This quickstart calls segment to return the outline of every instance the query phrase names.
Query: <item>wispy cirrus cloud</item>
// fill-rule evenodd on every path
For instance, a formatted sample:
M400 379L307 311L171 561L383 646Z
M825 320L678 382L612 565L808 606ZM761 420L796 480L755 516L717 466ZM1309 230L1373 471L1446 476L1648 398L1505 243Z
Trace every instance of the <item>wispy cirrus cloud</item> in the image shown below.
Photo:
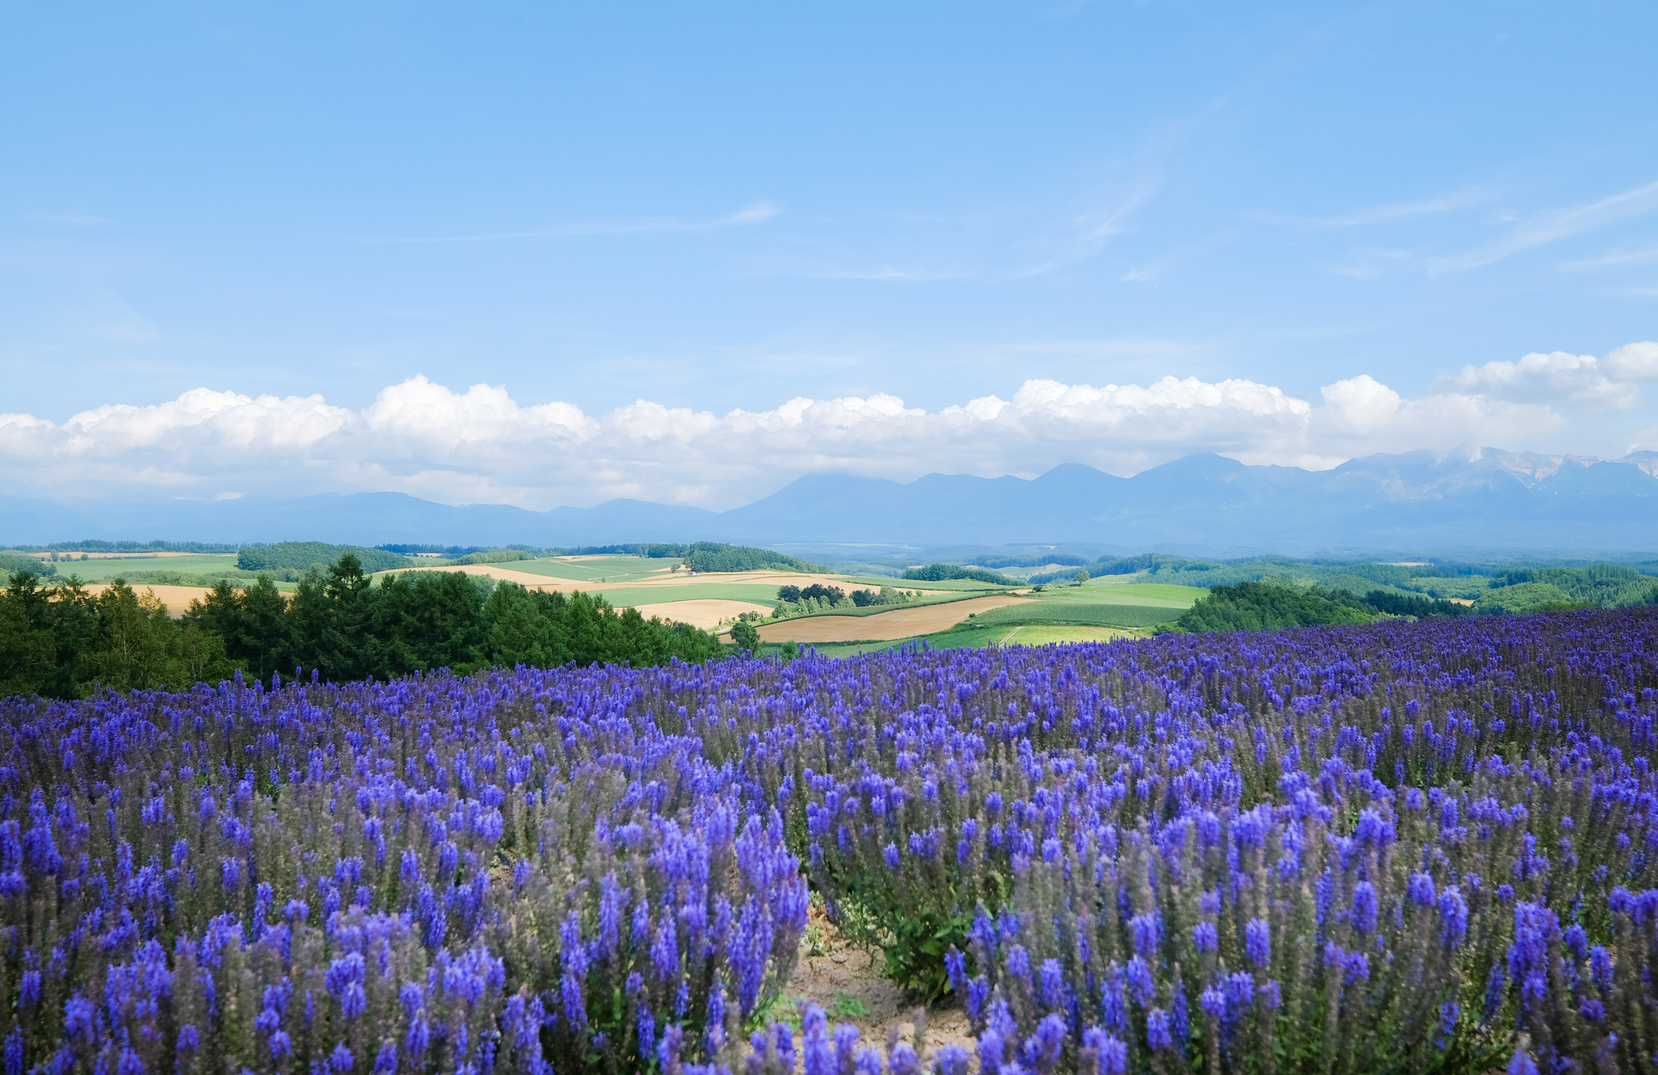
M1252 214L1253 219L1263 223L1313 230L1337 230L1395 221L1473 207L1490 199L1491 192L1480 189L1468 189L1434 198L1385 204L1362 208L1349 213L1326 216L1312 216L1263 211Z
M1413 257L1410 251L1398 249L1377 249L1368 247L1353 250L1345 260L1324 265L1324 270L1332 274L1357 279L1371 279L1410 265Z
M666 217L615 218L573 222L549 227L516 231L443 236L407 237L373 240L380 243L471 243L542 238L615 235L619 236L710 231L759 223L779 215L783 208L768 200L759 199L730 214L718 217L698 220Z
M1658 180L1584 205L1538 213L1520 222L1508 236L1498 241L1460 255L1434 260L1428 269L1434 274L1479 268L1521 252L1603 227L1610 224L1658 210Z
M1563 262L1561 267L1570 270L1584 270L1630 264L1638 264L1658 260L1658 244L1632 249L1627 248L1612 250L1596 258L1584 259Z

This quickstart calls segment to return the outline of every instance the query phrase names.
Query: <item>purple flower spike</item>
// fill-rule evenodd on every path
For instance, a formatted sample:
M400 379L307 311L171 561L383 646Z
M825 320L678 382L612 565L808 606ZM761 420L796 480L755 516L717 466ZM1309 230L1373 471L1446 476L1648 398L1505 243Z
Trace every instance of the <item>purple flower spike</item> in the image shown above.
M1245 931L1245 942L1246 956L1255 967L1265 969L1271 962L1271 932L1267 922L1256 917L1247 923Z
M1172 1048L1173 1044L1168 1015L1161 1009L1152 1009L1147 1013L1146 1023L1147 1043L1154 1051Z

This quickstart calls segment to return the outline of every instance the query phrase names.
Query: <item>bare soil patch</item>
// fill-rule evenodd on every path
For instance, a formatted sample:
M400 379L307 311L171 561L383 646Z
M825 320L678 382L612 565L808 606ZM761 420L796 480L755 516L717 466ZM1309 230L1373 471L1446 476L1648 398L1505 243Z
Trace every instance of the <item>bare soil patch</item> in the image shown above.
M831 1023L848 1023L858 1028L860 1044L885 1049L891 1034L914 1047L919 1023L924 1026L925 1039L921 1050L922 1070L928 1070L933 1053L942 1045L955 1045L972 1051L973 1044L965 1011L952 996L924 1010L881 974L881 956L851 945L826 918L820 905L814 901L809 911L809 923L797 967L787 987L786 1013L798 1024L792 1003L802 1000L817 1004L827 1012ZM796 1027L797 1071L801 1068L803 1043Z
M894 640L943 631L964 621L971 615L1010 605L1026 603L1033 599L1010 595L999 595L938 604L904 608L867 617L829 615L808 617L767 624L758 628L762 640L768 642L796 641L809 643Z
M654 616L708 630L712 629L744 612L757 612L764 616L770 613L770 607L744 601L717 599L695 599L670 602L634 605L637 611L647 619Z

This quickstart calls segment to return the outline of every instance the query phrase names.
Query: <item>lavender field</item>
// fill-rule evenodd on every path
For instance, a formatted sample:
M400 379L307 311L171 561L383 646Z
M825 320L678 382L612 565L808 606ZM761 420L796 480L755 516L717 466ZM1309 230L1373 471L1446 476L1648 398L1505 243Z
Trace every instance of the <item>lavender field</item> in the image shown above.
M1035 649L911 651L863 656L415 677L386 684L220 684L182 693L106 694L84 702L0 701L0 989L3 1072L783 1072L1339 1072L1650 1072L1658 1045L1658 784L1649 761L1658 743L1658 611L1636 609L1202 636ZM923 1000L952 994L971 1019L976 1050L865 1043L812 1008L794 1033L779 1018L814 889L847 935L881 946L888 974Z

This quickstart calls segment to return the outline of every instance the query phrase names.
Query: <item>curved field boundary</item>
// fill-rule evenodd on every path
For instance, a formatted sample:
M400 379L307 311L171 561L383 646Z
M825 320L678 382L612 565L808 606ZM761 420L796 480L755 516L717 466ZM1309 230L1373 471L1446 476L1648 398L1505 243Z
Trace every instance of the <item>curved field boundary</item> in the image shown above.
M618 591L648 592L666 588L681 589L698 586L761 585L773 587L819 583L847 589L860 587L849 583L839 576L795 573L770 570L726 573L672 574L665 572L647 579L616 582L575 579L536 573L515 568L513 561L508 563L398 568L394 573L422 571L459 572L516 582L527 588L566 592L583 591L603 591L608 595ZM900 588L923 594L953 594L958 591L929 589L926 584L904 584ZM606 596L614 604L623 603Z
M826 642L891 641L944 631L964 621L971 615L1016 604L1035 604L1031 599L1012 595L1001 595L902 608L863 617L835 614L804 617L766 624L759 628L760 638L766 642L795 641L813 643Z
M770 607L739 600L711 599L683 600L652 604L643 604L632 606L647 619L654 616L670 621L683 623L705 630L711 630L745 612L757 612L764 615L769 613Z
M997 642L997 646L1032 646L1086 642L1103 642L1129 638L1143 637L1142 633L1127 628L1089 626L1023 625L1013 628Z
M1013 626L1044 624L1053 626L1148 627L1176 620L1185 609L1144 605L1093 604L1076 601L1040 601L1031 606L1001 609L984 616L980 621L986 624Z

